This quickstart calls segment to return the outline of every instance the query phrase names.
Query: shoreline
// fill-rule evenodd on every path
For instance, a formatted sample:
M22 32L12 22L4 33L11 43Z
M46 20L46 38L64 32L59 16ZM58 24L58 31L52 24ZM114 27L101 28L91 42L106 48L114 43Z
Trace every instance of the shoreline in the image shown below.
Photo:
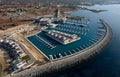
M107 31L105 36L104 36L102 40L99 41L101 42L99 42L95 45L89 48L84 50L84 52L81 52L77 54L67 57L66 58L51 62L49 62L43 65L39 66L36 68L32 68L21 72L13 75L14 76L5 76L8 77L30 77L38 75L43 75L41 74L53 71L58 70L67 66L70 66L74 64L79 62L80 63L84 62L82 61L85 60L89 59L89 58L97 53L99 53L101 49L109 43L112 37L112 31L110 27L106 22L102 21L102 24L106 27L106 31Z

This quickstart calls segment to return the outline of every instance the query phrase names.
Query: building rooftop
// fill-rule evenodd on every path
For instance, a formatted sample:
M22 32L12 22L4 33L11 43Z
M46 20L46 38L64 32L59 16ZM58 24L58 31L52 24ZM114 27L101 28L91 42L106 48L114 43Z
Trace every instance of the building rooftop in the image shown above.
M79 37L75 34L70 34L58 31L54 30L45 30L47 36L48 36L60 43L64 45L68 44L72 42L76 41L80 39L80 37Z

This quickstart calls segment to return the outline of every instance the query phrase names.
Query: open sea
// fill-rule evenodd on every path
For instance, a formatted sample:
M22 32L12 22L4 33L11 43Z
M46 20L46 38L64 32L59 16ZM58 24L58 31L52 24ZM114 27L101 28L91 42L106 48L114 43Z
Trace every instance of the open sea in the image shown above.
M42 77L120 77L120 4L113 4L109 5L99 5L89 6L85 6L91 9L104 10L108 10L103 12L97 13L96 13L86 10L80 10L72 12L69 13L73 15L78 15L87 17L98 20L99 19L104 19L104 21L108 23L111 27L113 32L113 37L111 41L102 51L102 52L91 59L90 59L84 63L82 64L80 64L66 70L62 70L62 71L50 74L46 74L46 75Z

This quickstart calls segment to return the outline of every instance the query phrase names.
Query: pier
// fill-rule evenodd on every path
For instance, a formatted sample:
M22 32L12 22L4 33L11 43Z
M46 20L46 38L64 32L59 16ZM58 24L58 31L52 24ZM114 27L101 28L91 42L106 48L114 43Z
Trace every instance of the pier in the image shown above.
M55 46L51 44L47 41L41 37L37 35L34 36L38 37L40 41L44 42L44 43L48 48L52 49L56 47L57 46Z

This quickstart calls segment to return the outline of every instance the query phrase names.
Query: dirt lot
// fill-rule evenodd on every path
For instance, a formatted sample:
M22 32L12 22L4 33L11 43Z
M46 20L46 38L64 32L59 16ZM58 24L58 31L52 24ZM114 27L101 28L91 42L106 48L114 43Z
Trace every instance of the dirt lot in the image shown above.
M25 7L20 7L22 11L21 10L21 14L19 14L17 13L16 9L18 9L19 8L15 8L11 7L11 9L9 5L9 8L3 8L5 9L1 8L0 9L7 10L8 11L9 9L16 10L14 11L15 12L0 12L0 30L5 30L12 27L27 23L31 22L33 19L34 18L36 18L38 16L48 15L53 14L55 9L57 8L55 7L45 7L41 8L37 9L39 8L29 7L31 8ZM62 13L66 11L70 11L74 9L68 8L60 8L61 12Z

